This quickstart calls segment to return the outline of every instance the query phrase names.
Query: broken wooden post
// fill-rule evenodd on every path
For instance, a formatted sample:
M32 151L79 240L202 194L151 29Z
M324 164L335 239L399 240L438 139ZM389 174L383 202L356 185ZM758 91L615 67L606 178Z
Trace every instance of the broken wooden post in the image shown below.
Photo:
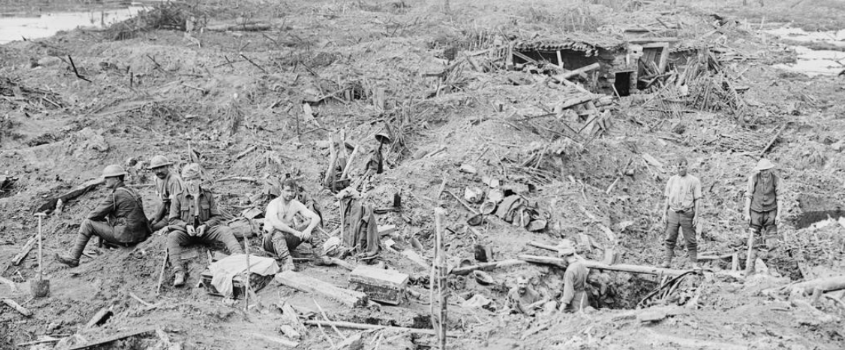
M438 206L435 210L435 224L436 228L435 251L435 262L432 268L431 285L431 303L432 323L436 331L440 349L446 350L446 333L447 311L447 293L444 292L447 275L447 269L445 255L443 248L443 218L447 212ZM440 306L439 313L434 311L436 303ZM437 297L435 302L435 285L436 287Z
M165 253L161 267L158 282L156 286L156 291L155 289L156 296L160 294L162 284L163 284L166 267L168 262L169 255L169 251L166 247L165 252Z
M3 302L10 307L11 307L26 317L30 317L32 316L32 312L25 308L20 305L13 300L11 299L6 298L2 300L4 301Z
M59 196L50 199L46 202L35 208L32 212L48 212L56 208L56 205L60 199L67 206L68 201L82 195L95 188L99 185L104 183L104 178L97 178L86 182Z
M361 265L351 272L349 276L349 284L352 289L364 292L371 300L392 305L400 305L409 280L409 275L393 270L380 269Z
M276 274L275 278L276 282L291 288L308 293L319 294L329 299L336 301L349 307L363 307L367 305L368 298L366 294L361 292L341 288L329 283L324 282L293 271L287 271Z
M139 330L127 332L119 333L115 335L91 342L90 342L72 347L68 350L79 350L86 349L105 344L122 339L130 337L143 335L156 332L156 327L150 327Z
M31 237L26 243L20 252L14 257L12 261L13 265L18 266L33 248L36 242L36 237Z
M577 75L595 70L600 68L600 63L593 63L593 64L573 70L554 76L554 78L560 81L570 78Z
M338 321L330 322L309 320L311 321L304 321L304 325L315 326L327 326L332 325L343 328L363 330L383 329L385 330L404 331L419 334L432 335L436 335L436 330L400 327L387 326L346 322ZM458 335L452 335L449 337L455 337Z
M89 321L83 329L88 329L106 322L113 314L109 307L104 307L97 312Z

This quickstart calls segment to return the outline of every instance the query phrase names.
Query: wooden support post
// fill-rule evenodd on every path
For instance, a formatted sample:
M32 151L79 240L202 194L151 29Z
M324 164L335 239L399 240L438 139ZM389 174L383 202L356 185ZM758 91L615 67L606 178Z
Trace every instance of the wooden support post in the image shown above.
M163 284L165 272L169 257L169 250L165 248L165 253L160 271L160 274L156 288L155 292L157 296L158 295L160 294L162 284Z
M560 69L564 69L564 64L562 60L562 57L561 50L557 50L556 52L557 60L557 64Z
M447 301L446 284L447 270L445 254L443 250L443 218L446 213L444 209L437 207L435 210L436 241L435 246L435 263L432 269L431 284L432 282L431 291L432 319L437 321L436 325L433 321L437 335L441 350L446 350L446 345ZM436 318L434 307L435 303L434 286L436 280L437 302L440 308Z
M246 269L244 277L245 290L244 295L244 310L247 314L249 310L249 295L251 291L250 286L250 279L251 271L250 267L249 250L249 238L245 236L243 242L244 240L244 246L246 265Z

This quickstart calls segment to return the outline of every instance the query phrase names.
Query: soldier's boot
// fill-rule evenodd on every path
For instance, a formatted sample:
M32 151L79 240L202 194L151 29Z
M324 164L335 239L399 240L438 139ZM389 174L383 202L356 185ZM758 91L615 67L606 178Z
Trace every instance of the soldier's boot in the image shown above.
M184 285L185 283L185 272L181 269L176 269L174 272L174 277L173 286L176 287L180 287Z
M674 250L667 247L665 249L665 257L663 263L659 266L662 268L670 268L671 266L671 262L673 258L674 254Z
M272 239L273 247L278 259L282 261L281 271L296 271L296 267L294 263L293 258L290 253L286 240L282 234L275 234Z
M55 257L57 261L71 267L77 267L79 264L79 260L87 243L90 238L81 234L78 234L75 244L67 254L59 255L61 254L56 254Z
M327 266L333 264L329 258L324 250L324 240L312 234L312 241L311 241L313 261L318 266Z

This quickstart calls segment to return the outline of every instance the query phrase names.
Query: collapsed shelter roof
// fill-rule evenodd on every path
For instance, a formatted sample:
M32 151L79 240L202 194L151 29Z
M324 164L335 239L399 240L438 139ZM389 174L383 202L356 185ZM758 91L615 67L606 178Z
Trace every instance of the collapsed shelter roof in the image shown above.
M597 54L599 49L612 50L620 49L625 46L625 41L610 37L592 34L580 33L567 33L563 35L554 37L545 37L526 40L519 40L515 42L514 49L520 51L546 51L571 50L584 52L586 56L592 56Z

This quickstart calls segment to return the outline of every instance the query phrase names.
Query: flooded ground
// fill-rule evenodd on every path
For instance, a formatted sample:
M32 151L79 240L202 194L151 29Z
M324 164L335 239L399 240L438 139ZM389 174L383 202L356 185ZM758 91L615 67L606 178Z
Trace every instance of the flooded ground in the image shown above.
M107 1L95 3L84 3L80 1L69 1L65 3L43 3L33 2L24 7L0 7L0 44L27 39L34 39L48 37L54 35L58 32L72 30L80 27L91 28L102 28L130 18L157 1L146 0L142 1Z
M776 68L802 73L812 76L819 75L836 75L845 70L845 30L820 32L807 32L798 28L780 28L766 31L767 34L773 35L790 43L792 49L797 53L797 62L789 64L776 64ZM820 47L826 47L830 49L816 49Z

